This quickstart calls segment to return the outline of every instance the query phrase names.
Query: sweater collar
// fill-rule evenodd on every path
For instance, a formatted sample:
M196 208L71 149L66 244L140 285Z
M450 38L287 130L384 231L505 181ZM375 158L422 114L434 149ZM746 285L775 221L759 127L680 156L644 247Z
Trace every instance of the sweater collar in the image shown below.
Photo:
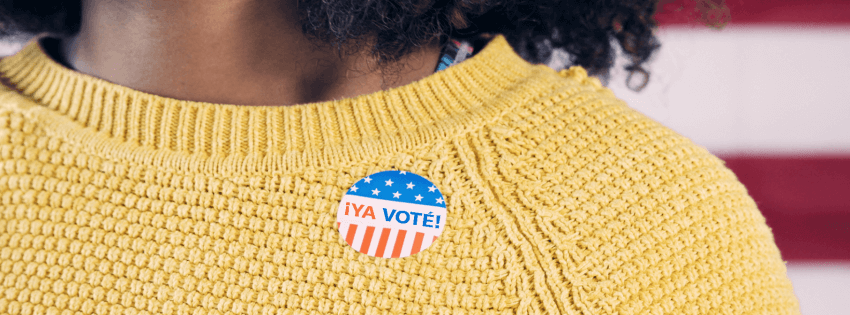
M463 62L404 86L341 100L286 106L244 106L179 100L145 93L70 70L49 57L35 39L18 53L0 61L0 73L20 93L86 129L94 130L111 138L149 148L162 149L210 157L215 156L285 154L289 152L312 152L326 156L328 148L341 146L349 147L375 141L386 149L388 142L402 142L403 146L410 147L467 129L487 116L495 117L505 104L497 100L498 95L533 71L533 67L516 54L503 36L497 35L480 52Z

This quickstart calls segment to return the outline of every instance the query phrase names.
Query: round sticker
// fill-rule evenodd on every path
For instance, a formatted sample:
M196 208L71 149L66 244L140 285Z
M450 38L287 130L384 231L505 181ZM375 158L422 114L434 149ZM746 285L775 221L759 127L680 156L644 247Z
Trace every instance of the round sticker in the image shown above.
M391 170L373 174L361 179L351 186L341 200L337 214L337 224L341 237L352 247L362 253L373 257L396 258L411 256L428 248L441 234L445 227L447 210L443 195L430 181L418 175L404 171Z

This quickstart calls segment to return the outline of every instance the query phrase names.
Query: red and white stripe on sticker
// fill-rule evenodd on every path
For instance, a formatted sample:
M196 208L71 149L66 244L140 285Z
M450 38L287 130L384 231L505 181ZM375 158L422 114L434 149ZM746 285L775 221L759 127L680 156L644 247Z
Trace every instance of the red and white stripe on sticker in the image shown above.
M369 256L385 258L403 258L422 252L431 246L445 229L447 210L444 196L430 181L416 174L393 170L376 173L365 177L350 187L342 199L337 210L337 227L343 240L354 249Z
M428 234L422 232L410 231L403 229L395 229L386 227L380 228L374 226L353 224L343 224L337 222L340 233L344 238L347 244L361 253L375 257L388 258L397 258L411 256L432 245L438 237L438 235Z

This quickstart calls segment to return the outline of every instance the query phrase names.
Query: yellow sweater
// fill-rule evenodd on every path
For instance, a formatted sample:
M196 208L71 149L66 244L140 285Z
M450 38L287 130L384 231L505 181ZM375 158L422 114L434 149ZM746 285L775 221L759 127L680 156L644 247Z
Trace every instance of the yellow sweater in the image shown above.
M0 62L0 72L7 87L0 94L0 313L23 314L227 314L798 314L798 305L771 232L746 190L721 161L687 139L632 110L578 66L561 72L523 61L500 35L472 58L406 86L344 100L283 107L236 106L176 100L144 93L71 71L54 62L34 43ZM431 247L407 258L374 258L349 247L336 228L336 209L347 188L364 176L393 168L418 174L432 181L446 197L448 215L444 232Z

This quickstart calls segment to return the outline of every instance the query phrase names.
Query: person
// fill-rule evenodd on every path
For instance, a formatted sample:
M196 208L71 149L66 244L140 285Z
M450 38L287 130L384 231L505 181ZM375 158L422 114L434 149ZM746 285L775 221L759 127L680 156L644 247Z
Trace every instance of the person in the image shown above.
M47 1L4 1L0 14L4 34L37 34L21 51L0 61L0 197L0 314L785 314L800 314L779 250L757 206L723 162L692 142L629 108L600 83L619 48L631 62L626 69L647 81L644 65L659 45L654 36L655 1L313 0ZM415 174L438 188L446 213L441 234L415 254L382 254L343 235L339 211L358 182L387 171ZM570 68L558 71L544 65L557 49L567 52Z

